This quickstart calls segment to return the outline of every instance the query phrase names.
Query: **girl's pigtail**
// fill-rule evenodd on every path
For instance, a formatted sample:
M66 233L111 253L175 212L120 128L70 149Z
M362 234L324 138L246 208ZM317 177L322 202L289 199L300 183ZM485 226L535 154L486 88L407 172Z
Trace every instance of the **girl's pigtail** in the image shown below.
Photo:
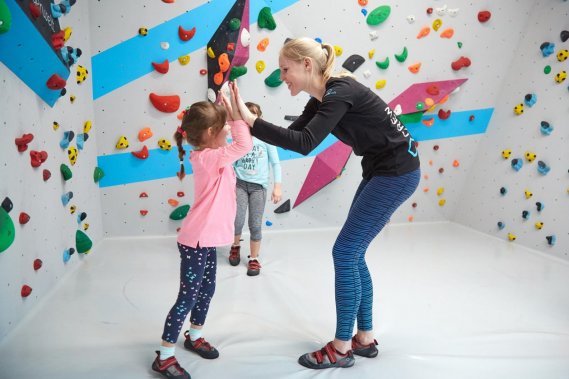
M184 138L186 134L181 127L178 127L177 130L174 135L178 148L178 153L180 164L180 170L177 174L178 177L181 181L185 176L184 159L185 155L185 151L182 145Z

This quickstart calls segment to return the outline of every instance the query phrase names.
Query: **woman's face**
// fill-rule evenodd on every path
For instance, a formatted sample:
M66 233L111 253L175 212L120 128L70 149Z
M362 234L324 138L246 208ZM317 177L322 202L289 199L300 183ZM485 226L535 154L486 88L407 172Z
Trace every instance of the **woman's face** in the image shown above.
M279 58L279 67L281 71L280 79L285 82L291 94L291 96L295 96L302 91L306 89L306 83L308 82L310 73L310 68L302 62L295 62L281 56Z

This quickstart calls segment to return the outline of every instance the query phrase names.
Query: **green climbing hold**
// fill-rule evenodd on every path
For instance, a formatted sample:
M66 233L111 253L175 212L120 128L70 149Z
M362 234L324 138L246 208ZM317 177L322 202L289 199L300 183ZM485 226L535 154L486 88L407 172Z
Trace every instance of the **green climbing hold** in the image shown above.
M382 62L376 62L376 66L381 69L387 69L389 67L390 61L389 62L389 57L385 57L387 58Z
M0 34L2 34L8 32L11 26L12 19L10 11L7 5L5 0L0 0Z
M416 109L419 110L423 110L425 105L424 104L423 102L417 102L416 105Z
M548 65L544 67L544 73L546 74L550 74L551 70L551 66Z
M413 112L415 113L403 114L397 117L399 118L399 119L404 125L416 123L420 122L422 120L423 112Z
M245 66L233 66L230 73L230 81L232 81L241 76L247 73L247 67Z
M190 208L190 205L186 204L179 207L172 211L169 217L173 220L180 220L186 217L187 214Z
M277 69L271 73L264 81L264 82L268 87L275 88L281 85L282 84L282 80L280 78L281 73L280 69Z
M92 247L93 244L91 240L83 231L77 229L76 234L76 247L77 251L81 254L88 253Z
M462 48L463 44L462 42L457 42L457 44L458 48Z
M385 21L389 16L391 11L391 7L388 5L385 5L378 7L369 13L366 19L367 24L373 26L378 25Z
M97 183L103 178L105 174L104 174L103 170L99 167L95 167L93 175L94 182Z
M66 181L72 178L72 173L69 167L65 164L61 164L60 166L60 170L64 180Z
M402 63L403 61L404 63L408 56L408 51L406 47L405 46L401 54L395 54L395 57L397 61Z
M15 231L14 224L11 218L6 210L2 207L0 207L0 253L8 249L8 248L13 242L15 238Z
M259 13L257 23L259 28L265 28L269 30L275 30L276 26L276 23L273 17L270 7L263 7Z
M239 30L239 29L241 25L241 21L237 18L232 18L229 23L229 26L230 30L235 31Z

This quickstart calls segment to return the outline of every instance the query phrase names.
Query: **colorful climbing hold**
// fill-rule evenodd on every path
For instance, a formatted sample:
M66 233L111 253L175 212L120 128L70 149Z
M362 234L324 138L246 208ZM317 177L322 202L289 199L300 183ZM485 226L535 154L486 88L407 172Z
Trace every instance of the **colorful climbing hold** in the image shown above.
M31 287L27 285L23 285L21 288L21 297L25 298L29 296L32 292L32 288Z
M182 26L179 26L178 30L178 34L180 39L185 42L188 41L193 38L196 32L196 27L193 27L193 28L189 30L185 30Z
M150 93L149 98L154 107L158 110L162 112L169 113L175 112L179 109L180 103L180 97L177 95L173 95L161 96L154 93Z
M484 23L488 21L491 17L491 12L486 10L482 11L480 11L477 16L478 20L480 23Z
M376 66L381 69L386 69L388 68L390 63L389 58L390 57L386 57L384 61L380 62L378 61L376 62Z
M47 80L46 84L49 89L54 90L59 90L63 89L66 85L66 80L61 77L60 75L55 73Z
M442 24L442 20L440 19L435 19L432 24L432 26L433 30L438 31Z
M551 169L546 163L540 160L541 161L538 161L537 171L542 175L547 175Z
M178 57L178 62L182 65L187 65L190 61L191 58L189 54L187 55L186 55Z
M333 48L334 48L335 56L337 57L342 55L343 51L342 47L338 46L339 45L334 45Z
M524 110L524 106L523 103L520 103L516 105L513 110L516 115L520 115L523 114Z
M376 89L380 89L384 88L386 84L386 80L385 79L381 79L376 82L375 87Z
M561 83L566 80L567 74L565 70L561 71L557 74L556 75L554 79L556 83L560 84Z
M451 110L444 111L441 107L438 112L438 116L441 120L445 120L449 118L451 114Z
M255 67L258 73L262 73L266 67L266 65L264 61L262 60L260 60L256 62Z
M270 7L265 7L260 10L257 21L257 24L259 28L265 28L269 30L275 30L276 26L276 23L273 17Z
M85 254L89 252L92 247L93 244L91 240L83 231L77 229L76 234L76 246L77 252L81 254Z
M523 164L523 163L522 159L516 158L515 158L511 161L511 165L512 167L515 171L519 171L522 168Z
M536 202L535 205L536 203L536 208L538 212L541 212L544 208L544 204L540 202Z
M540 49L542 53L543 57L547 57L550 55L554 53L555 45L554 43L548 42L544 42L540 45Z
M42 259L36 258L33 263L33 267L34 271L38 271L43 265Z
M275 69L266 79L265 77L264 83L269 87L274 88L280 86L282 83L282 79L281 81L280 76L281 72L280 69Z
M104 171L99 167L95 167L94 169L93 176L94 182L97 183L104 177Z
M453 37L454 33L454 29L452 28L448 28L441 32L440 36L441 38L445 38L449 39Z
M72 172L68 166L62 163L60 166L60 171L64 180L66 181L72 178Z
M469 58L462 56L460 58L455 61L451 63L451 68L455 71L457 71L465 67L469 67L471 65L471 61Z
M68 157L69 161L72 166L75 165L78 155L78 151L76 147L72 146L68 148Z
M35 168L39 167L40 165L46 161L48 157L48 153L45 151L37 151L32 150L30 153L31 166Z
M567 60L568 56L569 56L569 52L567 49L563 49L558 52L557 55L556 55L559 62L563 62L563 61Z
M550 123L546 121L541 121L540 126L540 130L542 135L549 136L552 132L554 129L552 125L550 125Z
M419 72L422 64L419 62L414 64L413 64L409 66L408 65L408 69L411 73L416 74Z
M371 26L375 26L380 24L387 20L389 16L391 11L391 7L388 5L384 5L376 8L368 14L366 20L367 24Z
M421 39L429 35L430 33L430 27L428 26L424 26L417 35L416 37L417 39Z
M529 198L533 197L533 193L530 191L526 189L524 192L524 197L525 195L526 199L530 199Z
M143 160L148 158L149 156L149 151L146 145L144 145L142 149L138 151L131 152L132 155L139 159L141 159Z
M71 191L69 191L65 193L61 196L61 199L63 206L67 206L67 205L69 202L73 197L73 192Z
M404 47L402 52L399 54L394 54L395 57L397 61L403 63L407 59L408 55L408 51L407 47Z
M115 146L118 149L125 149L129 147L129 143L127 137L123 135L121 135Z
M154 70L162 74L166 74L169 70L169 62L167 59L160 63L155 62L151 62L154 69Z
M544 67L544 72L546 75L550 73L551 71L551 66L548 65Z
M500 230L504 229L505 225L502 221L499 221L497 224L499 230Z
M546 240L548 244L548 245L552 246L556 244L556 236L554 235L549 235L551 236L546 236Z
M268 48L269 42L269 38L263 38L257 45L257 50L261 52L267 51L266 50L267 46Z
M532 107L537 101L537 95L533 93L531 94L526 94L524 98L524 101L527 106Z
M537 154L536 154L532 152L526 151L525 153L525 157L528 162L532 162L537 158Z
M510 233L508 233L507 236L508 240L512 242L516 240L516 236L514 234Z
M160 139L157 144L161 150L169 151L172 149L172 145L170 141L167 139Z
M141 36L147 36L148 32L148 29L145 27L140 27L138 30L138 34Z
M232 81L236 79L241 76L245 75L247 72L247 68L244 64L243 66L233 66L230 72L229 80Z
M34 139L34 135L30 133L26 133L21 136L22 137L15 138L15 143L17 147L18 152L23 152L27 150L28 146L29 143Z
M229 29L232 31L238 31L241 25L241 20L237 18L232 18L229 22Z
M169 217L172 220L180 220L186 217L187 214L190 208L190 204L186 204L179 207L172 211Z

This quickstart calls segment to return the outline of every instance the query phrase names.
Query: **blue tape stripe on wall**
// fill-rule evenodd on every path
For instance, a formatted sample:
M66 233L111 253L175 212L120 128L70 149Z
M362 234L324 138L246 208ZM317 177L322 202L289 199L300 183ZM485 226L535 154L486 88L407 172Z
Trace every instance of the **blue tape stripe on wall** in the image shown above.
M173 61L179 57L193 52L204 47L211 38L236 0L214 0L208 3L193 9L171 20L150 29L147 36L136 36L110 48L92 57L93 98L97 99L143 76L153 72L152 62L162 62L166 59ZM268 5L274 13L295 3L300 0L274 0L270 1L258 0L250 0L250 24L256 23L258 14L262 8ZM180 40L178 33L179 26L187 30L196 27L196 34L192 39L186 42ZM160 42L169 42L169 47L166 51L160 47Z
M466 136L485 133L493 112L493 108L482 109L468 111L452 112L450 117L445 120L440 120L436 114L423 115L423 120L434 118L435 120L433 125L428 127L421 122L409 124L405 125L415 140L420 141ZM471 116L475 116L473 121L469 120Z
M33 91L45 102L52 107L60 97L61 90L52 90L47 87L46 82L53 74L58 74L64 79L69 78L69 70L63 63L59 57L30 20L15 0L6 1L12 17L12 24L9 31L0 35L0 60Z
M106 173L99 183L100 187L106 187L124 184L174 177L179 169L179 162L177 148L167 152L160 149L152 149L147 160L140 160L129 153L107 155L98 157L98 165ZM448 120L441 120L435 115L426 115L424 119L435 117L436 121L430 128L420 122L406 125L416 141L422 141L472 135L485 133L494 108L478 110L458 112L453 112ZM330 134L319 146L308 155L313 157L337 141L337 139ZM298 153L278 148L279 159L283 161L306 157ZM186 159L185 164L186 174L192 174L191 166ZM474 121L469 121L470 115L474 115Z

